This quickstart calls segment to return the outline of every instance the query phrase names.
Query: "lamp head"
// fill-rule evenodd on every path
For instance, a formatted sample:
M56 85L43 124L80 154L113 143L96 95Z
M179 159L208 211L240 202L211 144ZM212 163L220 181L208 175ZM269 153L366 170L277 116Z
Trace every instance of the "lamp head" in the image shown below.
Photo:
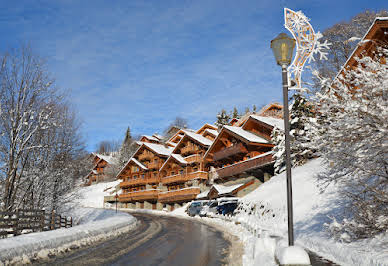
M277 64L281 66L286 66L290 65L292 58L293 52L295 45L295 40L284 33L280 33L275 39L271 41L271 48L273 51Z

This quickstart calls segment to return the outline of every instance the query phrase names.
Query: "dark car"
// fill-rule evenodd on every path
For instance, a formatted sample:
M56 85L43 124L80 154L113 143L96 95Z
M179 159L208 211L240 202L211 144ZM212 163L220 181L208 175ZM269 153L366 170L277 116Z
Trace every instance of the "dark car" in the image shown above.
M234 201L226 201L228 202L223 202L218 205L217 208L217 212L220 214L224 215L229 214L233 214L234 210L237 208L238 204L238 202Z
M199 214L202 208L202 202L195 201L191 203L187 210L188 215L192 217L196 215L200 215Z

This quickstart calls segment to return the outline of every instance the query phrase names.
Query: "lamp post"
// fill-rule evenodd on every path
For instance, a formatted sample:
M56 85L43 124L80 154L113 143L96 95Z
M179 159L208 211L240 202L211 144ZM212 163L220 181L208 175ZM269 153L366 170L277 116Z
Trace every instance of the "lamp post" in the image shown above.
M290 65L295 44L295 40L284 33L280 33L275 39L271 41L271 47L273 51L277 64L282 67L283 100L284 105L283 109L284 115L284 129L285 139L286 161L287 190L287 198L288 220L288 242L289 246L294 246L293 217L292 194L291 164L290 159L290 137L289 133L290 129L289 120L288 93L288 78L287 67Z

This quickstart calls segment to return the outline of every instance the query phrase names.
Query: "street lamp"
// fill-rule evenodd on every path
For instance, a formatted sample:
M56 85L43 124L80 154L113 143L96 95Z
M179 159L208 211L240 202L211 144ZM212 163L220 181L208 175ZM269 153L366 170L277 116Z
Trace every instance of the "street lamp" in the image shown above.
M295 44L295 40L284 33L280 33L275 39L271 41L271 48L273 51L277 64L282 67L283 100L284 124L285 143L286 157L286 165L287 187L287 198L288 220L288 241L290 247L294 245L293 218L292 193L291 165L290 158L290 137L289 133L290 129L289 122L288 94L288 78L287 67L290 65Z

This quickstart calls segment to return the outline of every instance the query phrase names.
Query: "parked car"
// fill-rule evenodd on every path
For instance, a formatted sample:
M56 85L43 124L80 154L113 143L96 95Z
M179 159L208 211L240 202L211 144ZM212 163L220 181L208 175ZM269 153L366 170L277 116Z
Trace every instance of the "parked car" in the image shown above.
M217 200L211 200L205 205L203 207L199 214L200 217L206 217L204 216L210 217L214 215L215 214L217 214L217 210L218 202Z
M201 211L203 206L203 202L197 201L195 201L191 203L187 210L187 212L189 216L194 217L195 215L199 215L200 211Z
M226 215L227 214L233 214L234 210L238 207L238 200L234 199L229 199L231 200L224 200L218 203L217 210L218 214Z

